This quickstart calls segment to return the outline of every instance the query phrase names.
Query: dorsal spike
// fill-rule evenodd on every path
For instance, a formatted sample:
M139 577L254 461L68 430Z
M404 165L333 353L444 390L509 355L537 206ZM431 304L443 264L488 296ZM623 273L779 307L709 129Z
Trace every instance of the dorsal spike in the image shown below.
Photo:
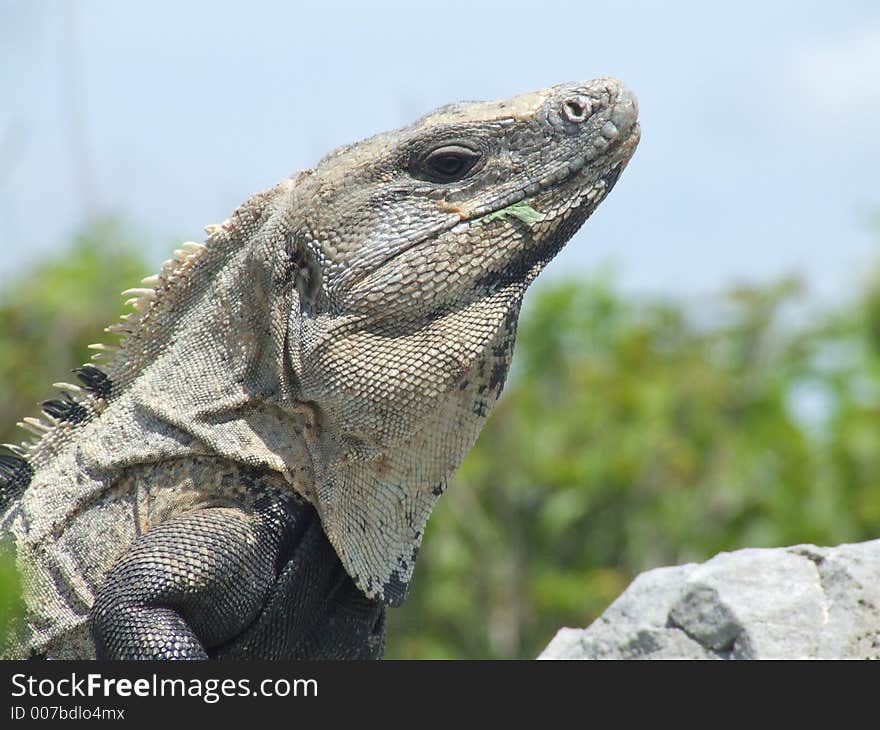
M11 454L0 454L0 508L2 508L28 486L34 474L34 469L28 461L16 453Z
M94 350L102 352L117 352L119 349L119 347L114 345L109 345L102 343L93 343L88 345L87 344L88 349Z
M124 302L125 306L130 306L138 312L144 312L147 308L148 302L142 297L134 297L129 299Z
M83 384L85 389L97 397L106 398L110 395L112 384L108 376L104 372L94 365L87 363L80 367L72 370Z
M125 336L131 334L133 331L131 327L121 324L112 324L105 327L105 331L111 334Z
M88 419L88 411L83 405L69 398L47 400L41 403L42 410L48 415L60 421L70 423L79 423Z
M36 436L41 437L52 430L52 428L38 419L31 417L26 417L17 423L18 426L28 431Z
M120 296L127 297L147 298L151 299L155 297L156 293L153 288L132 288L122 291Z

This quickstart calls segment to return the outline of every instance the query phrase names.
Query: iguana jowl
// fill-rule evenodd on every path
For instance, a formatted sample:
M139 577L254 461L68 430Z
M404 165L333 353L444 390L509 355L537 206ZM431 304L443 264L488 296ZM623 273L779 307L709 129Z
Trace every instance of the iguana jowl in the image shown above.
M638 144L636 99L613 78L549 88L499 102L446 105L405 128L333 151L317 165L248 200L202 244L189 244L131 295L135 312L114 328L124 339L104 365L79 368L80 386L61 384L62 396L44 404L45 419L25 419L42 438L0 459L3 534L12 539L25 586L27 614L5 651L7 655L67 658L380 657L384 646L384 610L403 601L427 518L450 477L473 444L506 379L523 291L608 194Z

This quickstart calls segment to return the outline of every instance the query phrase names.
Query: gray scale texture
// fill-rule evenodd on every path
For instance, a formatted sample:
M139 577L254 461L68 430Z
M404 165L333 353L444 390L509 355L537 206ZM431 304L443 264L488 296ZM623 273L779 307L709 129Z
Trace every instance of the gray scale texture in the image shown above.
M625 591L595 622L585 629L562 628L538 658L545 659L880 659L880 540L828 548L807 545L770 549L747 549L717 555L705 563L659 568L640 574Z

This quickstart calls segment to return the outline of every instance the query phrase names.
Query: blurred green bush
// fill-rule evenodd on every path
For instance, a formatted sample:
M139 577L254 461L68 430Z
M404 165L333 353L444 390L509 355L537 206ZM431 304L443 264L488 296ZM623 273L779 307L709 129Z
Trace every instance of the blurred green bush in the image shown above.
M560 626L587 626L640 571L661 565L704 560L719 551L807 542L830 544L880 537L880 326L880 286L836 313L817 313L795 279L764 287L738 288L712 301L632 300L619 294L609 282L595 279L547 285L534 291L522 318L512 374L503 399L429 523L410 598L389 624L389 657L535 657Z
M103 331L104 327L118 321L117 316L126 312L119 292L136 285L146 275L148 268L133 239L115 219L101 220L75 237L63 253L20 273L0 290L0 443L17 443L31 436L14 425L24 416L37 415L38 402L58 395L51 387L51 382L75 380L69 371L89 360L92 354L87 347L90 343L116 341Z
M429 523L408 601L390 617L387 657L533 657L562 625L587 626L639 571L659 565L706 559L718 551L806 542L833 544L880 536L880 279L867 286L861 296L831 312L819 310L795 280L733 290L710 300L634 299L622 295L606 277L541 284L527 297L512 372L502 401ZM118 293L150 272L119 225L104 223L80 235L66 253L32 270L0 293L0 440L15 440L13 424L52 392L48 385L88 358L87 343L102 340L102 329L122 307Z

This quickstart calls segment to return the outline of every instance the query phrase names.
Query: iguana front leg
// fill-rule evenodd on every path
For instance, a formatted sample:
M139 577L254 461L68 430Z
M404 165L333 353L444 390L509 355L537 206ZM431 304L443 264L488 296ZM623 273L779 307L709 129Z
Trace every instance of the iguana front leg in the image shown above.
M325 536L315 512L305 501L288 501L253 511L235 507L213 507L196 510L162 523L141 536L110 571L91 611L90 624L98 659L188 659L227 658L270 659L329 656L380 658L384 634L384 607L363 597L354 587Z

